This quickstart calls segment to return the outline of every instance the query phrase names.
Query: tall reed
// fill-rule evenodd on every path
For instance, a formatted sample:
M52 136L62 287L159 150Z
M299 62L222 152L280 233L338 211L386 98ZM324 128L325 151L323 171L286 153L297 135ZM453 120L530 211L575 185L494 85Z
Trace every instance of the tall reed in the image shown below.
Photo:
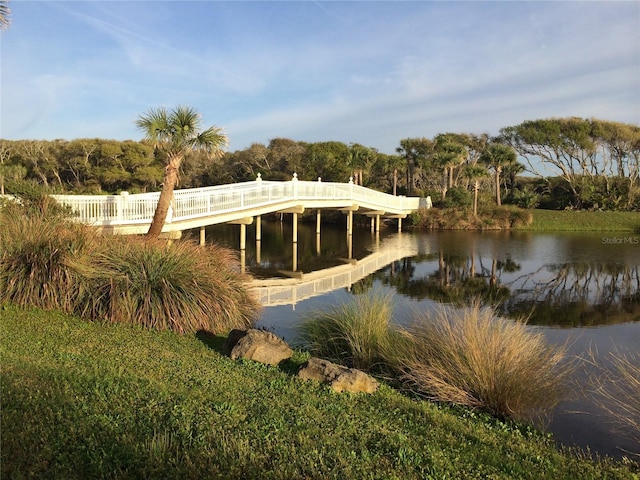
M424 314L404 333L411 345L402 361L403 378L414 390L434 400L462 405L486 411L500 418L511 418L541 424L549 412L563 397L574 365L567 357L565 348L549 345L541 333L534 333L522 322L499 317L493 309L476 304L460 309L442 307L433 315Z

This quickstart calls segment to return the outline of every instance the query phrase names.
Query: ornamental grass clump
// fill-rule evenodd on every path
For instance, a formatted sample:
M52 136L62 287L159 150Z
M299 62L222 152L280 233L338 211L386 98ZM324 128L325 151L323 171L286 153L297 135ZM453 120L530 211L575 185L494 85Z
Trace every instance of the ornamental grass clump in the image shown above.
M620 433L636 441L638 446L637 450L630 453L640 458L640 354L615 350L609 353L601 360L597 360L594 353L590 362L595 368L590 374L590 395L594 400L612 419Z
M78 313L83 316L115 323L130 323L160 330L171 330L183 333L204 330L215 333L222 333L234 328L247 328L254 322L260 307L258 301L248 288L242 275L231 267L236 263L230 250L212 245L200 246L184 241L169 244L165 241L126 237L115 237L102 244L99 251L93 252L90 258L83 259L74 266L86 280L78 306Z
M384 360L392 335L390 328L393 308L390 295L376 292L356 296L350 301L327 310L311 314L300 326L300 346L308 350L314 355L332 360L348 366L364 370L370 370L380 366Z
M458 404L485 411L499 418L510 418L542 425L548 414L564 396L574 364L567 358L565 347L549 345L541 333L535 333L523 322L497 316L494 309L476 304L460 309L442 307L433 315L424 314L404 333L410 344L402 361L403 378L411 389L435 401Z
M12 203L0 208L0 302L9 302L22 306L33 306L48 309L59 309L66 312L73 312L81 283L74 270L67 267L73 258L94 247L96 240L95 234L86 227L70 221L57 212L52 212L48 209L30 209L27 214L24 207L16 203Z

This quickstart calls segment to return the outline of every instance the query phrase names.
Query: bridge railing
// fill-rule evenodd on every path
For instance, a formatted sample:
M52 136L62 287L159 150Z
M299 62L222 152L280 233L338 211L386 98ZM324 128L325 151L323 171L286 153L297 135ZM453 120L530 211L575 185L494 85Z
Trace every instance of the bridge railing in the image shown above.
M299 181L294 177L292 181L278 182L258 180L249 182L200 188L175 190L170 210L167 219L167 223L200 217L226 213L293 200L343 200L355 203L366 203L371 208L403 210L417 210L419 199L410 197L398 197L349 183L319 182ZM146 223L151 222L159 197L159 192L136 194L123 193L119 195L53 195L57 201L70 207L75 213L79 221L94 225L120 225Z

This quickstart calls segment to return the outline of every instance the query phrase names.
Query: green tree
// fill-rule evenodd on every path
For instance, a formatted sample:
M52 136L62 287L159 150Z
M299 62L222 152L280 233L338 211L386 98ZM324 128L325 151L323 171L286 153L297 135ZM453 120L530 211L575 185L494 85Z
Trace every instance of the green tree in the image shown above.
M517 163L517 154L510 146L498 143L491 143L482 153L480 157L480 162L485 164L494 171L495 179L495 190L496 202L498 206L501 206L501 174L504 168L509 167Z
M269 141L267 159L272 168L272 180L290 180L293 173L296 172L300 175L302 174L302 159L305 153L305 146L299 142L285 138L275 138Z
M137 118L136 125L144 134L144 141L151 143L160 152L166 156L166 163L163 184L152 222L146 236L153 238L159 236L163 228L173 195L174 189L179 177L179 169L186 154L191 151L198 150L206 151L213 156L220 156L228 142L228 138L219 127L213 126L203 131L201 125L201 117L193 107L179 106L168 112L164 107L150 110Z
M400 141L400 146L395 150L405 159L407 166L406 176L407 186L407 195L412 195L414 191L416 183L416 171L421 168L427 160L433 149L433 141L423 137L421 138L405 138Z
M547 167L557 171L565 181L573 197L574 206L581 207L580 193L581 185L584 177L594 177L602 174L602 167L596 142L592 134L593 127L589 120L573 117L571 118L557 118L526 121L516 126L501 129L501 143L508 143L514 150L528 162L528 170L542 178L546 178L549 171Z
M473 214L477 216L478 204L478 194L480 186L480 180L488 174L487 170L481 165L477 164L469 164L464 166L463 175L474 183L474 188Z
M447 190L455 186L454 179L454 173L455 169L463 165L467 157L467 150L465 146L461 141L460 137L455 134L448 133L446 134L440 134L435 137L434 153L433 158L436 165L443 170L442 195L442 200L445 201Z
M351 171L349 166L350 152L349 148L346 144L336 141L330 141L326 142L318 142L307 145L304 157L304 172L298 172L298 178L302 180L314 180L319 177L323 180L327 181L344 182L348 180Z
M376 150L372 148L364 146L360 144L355 143L350 145L350 163L353 173L354 183L358 185L364 185L363 176L363 172L368 169L375 162L377 154Z

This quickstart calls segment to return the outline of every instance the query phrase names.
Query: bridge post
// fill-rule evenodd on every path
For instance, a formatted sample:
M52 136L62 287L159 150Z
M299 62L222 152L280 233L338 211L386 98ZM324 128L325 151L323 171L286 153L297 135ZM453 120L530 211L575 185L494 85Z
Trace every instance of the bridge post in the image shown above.
M261 216L259 215L257 216L256 217L256 241L260 241L261 239Z
M298 183L297 173L295 172L294 171L292 179L293 197L295 199L297 199L298 195L298 188L297 181Z
M200 227L199 238L199 244L202 246L206 245L205 244L205 227L203 226Z
M399 217L398 220L398 233L401 233L402 225L402 218Z
M350 237L353 233L353 211L351 210L349 210L347 218L347 232Z
M292 215L293 215L293 241L294 244L297 244L297 236L298 224L297 226L298 220L298 214L294 212Z
M127 205L127 203L129 192L125 191L120 192L120 197L118 197L117 206L117 218L120 222L121 221L125 219L125 209Z
M321 232L321 210L319 209L317 210L316 221L316 234L320 234Z
M242 223L240 225L240 248L241 252L245 250L246 248L246 224Z

